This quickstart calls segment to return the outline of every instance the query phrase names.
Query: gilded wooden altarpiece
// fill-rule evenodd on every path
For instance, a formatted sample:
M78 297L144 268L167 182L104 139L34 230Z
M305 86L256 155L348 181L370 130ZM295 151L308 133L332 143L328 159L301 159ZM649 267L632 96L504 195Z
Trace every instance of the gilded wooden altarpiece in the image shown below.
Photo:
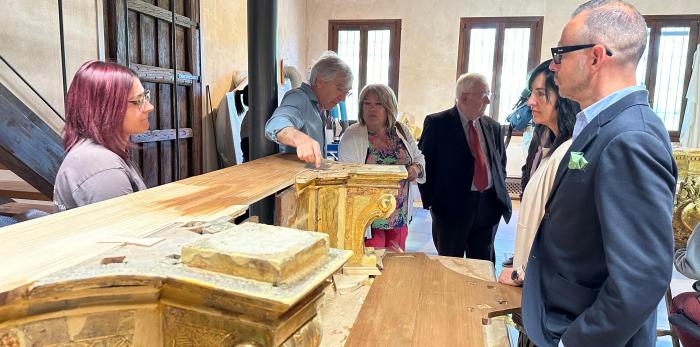
M322 232L329 235L331 247L353 251L353 255L347 266L364 267L376 267L376 257L372 254L365 254L364 243L365 231L375 219L388 217L396 209L396 198L401 180L406 179L407 173L403 166L389 165L370 165L329 162L324 162L320 170L309 170L298 175L293 186L278 196L276 224L297 229Z

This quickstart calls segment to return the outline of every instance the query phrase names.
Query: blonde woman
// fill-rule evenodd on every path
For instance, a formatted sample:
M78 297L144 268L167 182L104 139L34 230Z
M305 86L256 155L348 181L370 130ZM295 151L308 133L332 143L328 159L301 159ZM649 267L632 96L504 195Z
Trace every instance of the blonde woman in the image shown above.
M412 200L409 195L410 188L409 183L415 181L419 183L425 182L425 175L424 171L425 163L424 157L406 126L397 121L397 103L395 94L386 84L371 84L364 87L359 96L359 122L349 127L341 139L339 147L339 160L344 162L374 164L395 165L404 165L408 172L408 179L401 182L397 198L397 209L386 219L379 219L372 223L371 230L371 238L365 241L365 246L379 248L391 248L395 242L404 251L410 217L409 213Z

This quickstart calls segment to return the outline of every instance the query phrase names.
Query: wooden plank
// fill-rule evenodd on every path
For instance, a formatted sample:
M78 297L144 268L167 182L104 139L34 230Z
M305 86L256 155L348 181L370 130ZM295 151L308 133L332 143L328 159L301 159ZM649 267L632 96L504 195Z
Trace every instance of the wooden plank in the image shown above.
M192 118L191 126L195 135L192 142L192 158L193 174L197 175L202 173L203 164L202 125L202 84L195 81L190 89L190 107L189 112ZM200 53L199 32L198 28L193 26L187 30L187 40L189 44L190 70L196 75L200 75ZM189 1L189 16L194 22L199 23L199 1Z
M143 14L139 14L139 20L141 63L151 66L156 65L157 61L157 56L155 51L156 43L156 20L152 17ZM145 183L147 187L153 187L159 185L159 175L158 148L157 144L147 141L141 142L142 158L142 166L141 170ZM157 129L157 103L153 111L148 115L149 121L149 130ZM157 94L156 83L143 81L143 85L145 89L150 90L152 96Z
M159 83L166 83L173 84L172 68L166 68L134 63L130 67L136 72L139 78L143 81ZM177 81L178 85L191 86L195 81L199 81L200 77L182 69L178 68Z
M125 32L124 27L125 23L124 18L124 11L123 6L125 6L126 0L116 0L112 1L105 1L104 11L105 10L104 22L105 28L105 44L107 56L118 63L124 65L126 64L125 39Z
M61 138L55 133L32 111L10 91L4 85L0 84L0 160L4 165L12 170L19 176L46 196L53 197L53 185L58 169L63 158L63 146Z
M169 10L170 6L170 1L168 0L157 0L156 3L157 6L163 9L168 10Z
M42 177L38 176L36 172L14 156L11 152L6 151L1 145L0 148L0 159L18 175L21 175L22 181L28 185L33 190L27 195L26 191L18 194L12 189L7 189L5 193L0 193L0 196L13 196L18 197L25 196L32 196L36 193L40 194L42 200L50 200L53 195L53 183L46 180ZM28 181L33 183L28 183Z
M178 127L181 128L189 127L188 102L188 98L187 87L181 86L177 86L177 95L178 105L177 109L179 121ZM190 153L189 149L191 143L190 139L179 139L178 145L179 147L179 168L175 169L180 171L180 179L186 178L190 176L189 166Z
M441 265L437 262L429 262L426 266L421 283L421 301L417 309L417 319L415 323L415 333L413 341L413 346L454 346L475 347L483 344L483 326L480 317L473 319L467 319L468 310L477 310L470 304L471 298L465 297L465 289L469 290L470 286L466 285L464 277L450 271L440 271ZM469 292L480 300L487 303L487 298L482 297L487 293L475 292Z
M357 318L346 343L345 347L362 346L412 346L413 332L416 319L421 291L420 285L423 275L423 271L428 259L424 257L396 257L388 261L382 275L376 278Z
M174 128L171 92L171 85L165 84L159 84L158 105L159 103L158 116L158 129L169 129ZM171 43L170 36L170 26L168 22L159 20L157 28L157 37L158 67L165 68L173 67L170 57L170 47ZM159 142L160 184L171 183L174 179L173 160L174 154L173 141ZM169 1L165 0L158 0L158 6L165 8L169 7Z
M176 15L181 15L186 17L189 15L184 11L186 11L185 2L187 0L173 0L174 2L174 7Z
M131 136L131 141L135 143L155 142L168 141L174 140L176 138L175 133L175 129L166 129L162 130L150 130L143 133ZM181 128L179 132L179 137L182 139L193 138L193 130L190 128Z
M287 187L294 183L296 176L306 170L306 164L296 159L295 155L276 155L146 190L44 217L24 223L5 227L0 235L0 242L3 246L3 255L0 259L0 306L11 296L23 293L23 288L42 276L73 266L112 249L114 245L97 243L107 237L150 237L153 232L166 225L176 222L188 222L210 220L240 213L248 205Z
M154 17L172 24L172 16L170 11L147 3L139 0L128 0L129 9ZM175 21L177 25L189 28L192 27L198 27L197 23L182 15L176 14L179 12L176 11Z
M54 209L53 204L49 202L42 203L37 201L36 203L11 202L0 205L0 215L12 216L26 211L31 209L35 209L49 213L53 213Z
M129 67L134 67L132 65L136 63L140 63L140 41L139 20L138 13L133 11L128 11L128 19L127 23L129 40L128 45L129 63L130 63Z
M289 227L294 227L292 225L297 208L296 191L294 187L290 187L275 194L275 200L274 225Z
M345 345L353 325L365 301L370 288L368 284L361 287L350 293L344 294L339 292L338 283L336 283L336 291L327 291L324 305L321 309L323 338L321 342L321 347L333 347ZM493 264L488 261L449 257L427 256L432 260L436 260L444 268L459 274L487 281L495 281ZM506 326L504 320L492 320L484 329L486 341L485 345L491 347L511 347ZM438 343L430 343L429 346L438 346Z
M168 69L172 70L172 66L170 56L170 47L171 43L170 36L171 26L170 28L169 22L162 20L158 20L157 29L158 43L157 41L158 62L157 66L161 68ZM158 0L158 5L161 7L169 7L169 0ZM170 81L172 81L172 75L170 75Z
M486 261L441 257L431 259L421 253L407 254L391 254L384 258L385 269L382 275L376 278L351 331L346 346L380 345L385 346L479 346L508 345L505 329L501 322L489 324L489 318L519 310L520 304L520 288L506 286L495 282L492 264ZM498 323L498 331L492 331ZM404 282L407 277L411 282Z
M189 48L186 39L186 33L184 28L180 27L175 27L177 51L176 49L177 59L177 70L188 70L189 66L188 52ZM179 73L178 76L179 79Z
M0 196L11 198L42 200L51 200L11 171L7 170L2 170L0 173Z
M140 61L143 65L150 66L155 66L157 61L155 48L156 24L154 18L142 14L138 16L140 24L139 26L140 38L140 52L141 57Z
M173 141L159 142L160 150L159 159L161 170L161 175L160 180L161 184L171 183L174 179L173 160L174 154ZM159 126L162 128L170 128L173 126L172 117L172 108L170 95L172 86L164 84L160 84L159 87Z

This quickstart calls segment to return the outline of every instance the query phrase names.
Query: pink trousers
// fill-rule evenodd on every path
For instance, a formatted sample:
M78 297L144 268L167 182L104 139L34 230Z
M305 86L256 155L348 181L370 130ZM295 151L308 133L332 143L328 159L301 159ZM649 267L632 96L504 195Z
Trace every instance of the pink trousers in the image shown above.
M390 229L376 229L372 228L372 238L365 240L365 247L386 248L390 249L395 248L392 241L398 245L401 249L401 250L405 251L405 244L407 236L408 230L407 224L403 226L398 228Z

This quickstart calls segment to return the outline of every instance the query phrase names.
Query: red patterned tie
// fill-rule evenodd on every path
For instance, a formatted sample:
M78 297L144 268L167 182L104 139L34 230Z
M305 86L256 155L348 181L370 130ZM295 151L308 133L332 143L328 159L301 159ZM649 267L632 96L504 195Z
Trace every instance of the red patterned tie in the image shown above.
M471 152L474 158L474 166L473 183L479 192L483 192L486 188L488 184L488 177L486 165L481 147L479 138L475 127L473 121L468 121L469 127L469 141L468 141Z

